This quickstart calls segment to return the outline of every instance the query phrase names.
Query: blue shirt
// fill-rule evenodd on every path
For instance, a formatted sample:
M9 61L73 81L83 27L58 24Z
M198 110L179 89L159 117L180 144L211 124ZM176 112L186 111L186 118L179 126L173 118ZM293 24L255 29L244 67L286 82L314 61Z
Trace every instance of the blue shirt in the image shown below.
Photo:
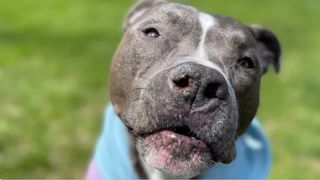
M198 178L202 179L266 179L269 173L271 166L271 153L268 141L258 121L254 119L248 129L236 140L237 157L232 163L228 164L217 163L210 168ZM103 179L139 179L139 178L133 167L130 156L129 145L126 128L114 111L111 105L106 110L103 129L95 150L94 161L96 162L97 170Z

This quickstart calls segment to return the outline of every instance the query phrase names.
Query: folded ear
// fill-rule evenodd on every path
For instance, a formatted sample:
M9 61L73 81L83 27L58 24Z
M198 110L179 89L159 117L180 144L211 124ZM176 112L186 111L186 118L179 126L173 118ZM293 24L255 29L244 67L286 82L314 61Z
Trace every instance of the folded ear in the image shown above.
M128 15L123 25L123 29L125 30L129 27L140 17L147 11L152 7L157 5L161 3L165 3L167 1L163 0L139 0L131 9L128 14Z
M262 60L263 73L266 73L270 64L272 64L274 68L277 73L280 71L280 63L281 49L280 44L276 36L269 30L259 25L251 25L250 24L249 29L251 31L255 38L257 42L257 47L260 59Z

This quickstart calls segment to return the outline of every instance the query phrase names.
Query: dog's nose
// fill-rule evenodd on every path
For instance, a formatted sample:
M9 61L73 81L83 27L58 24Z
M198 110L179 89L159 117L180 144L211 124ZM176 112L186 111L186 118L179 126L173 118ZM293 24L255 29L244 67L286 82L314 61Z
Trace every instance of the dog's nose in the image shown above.
M207 67L199 64L194 64L187 63L176 66L172 71L170 79L172 84L171 86L174 93L180 94L186 96L196 96L196 100L201 101L207 101L217 99L223 100L223 99L227 98L228 94L228 85L224 77L218 70Z

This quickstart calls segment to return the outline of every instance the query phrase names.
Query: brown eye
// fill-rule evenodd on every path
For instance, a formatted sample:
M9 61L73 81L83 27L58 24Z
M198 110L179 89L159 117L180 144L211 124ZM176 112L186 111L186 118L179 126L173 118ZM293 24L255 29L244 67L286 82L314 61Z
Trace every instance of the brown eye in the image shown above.
M157 29L153 28L148 28L143 31L146 35L147 37L152 38L158 38L160 35Z
M253 61L248 57L243 57L245 58L240 58L242 59L238 60L238 64L242 67L249 69L256 67L255 66Z

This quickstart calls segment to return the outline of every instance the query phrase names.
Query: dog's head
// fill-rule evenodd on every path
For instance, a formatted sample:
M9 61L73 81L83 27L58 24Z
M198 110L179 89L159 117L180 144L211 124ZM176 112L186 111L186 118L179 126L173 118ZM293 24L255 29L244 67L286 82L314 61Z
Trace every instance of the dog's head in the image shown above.
M110 97L115 110L136 141L139 154L146 163L164 172L180 177L192 177L197 175L209 166L217 162L230 163L235 157L235 140L248 126L256 113L259 102L260 77L267 71L269 65L273 65L276 71L279 71L280 44L274 34L268 30L258 25L246 26L228 17L202 13L192 7L166 2L162 0L142 0L131 10L124 26L125 32L120 45L113 59L110 75Z

